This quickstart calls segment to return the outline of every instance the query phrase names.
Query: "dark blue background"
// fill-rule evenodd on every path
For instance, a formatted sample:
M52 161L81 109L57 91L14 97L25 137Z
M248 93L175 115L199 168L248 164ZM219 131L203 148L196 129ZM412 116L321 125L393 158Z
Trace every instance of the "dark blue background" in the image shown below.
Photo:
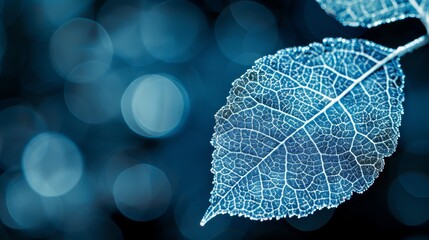
M241 75L260 56L274 53L277 49L319 42L326 37L364 38L389 47L396 48L426 33L423 25L416 19L408 19L370 29L345 27L324 12L314 0L271 0L263 1L193 0L176 2L151 0L63 1L68 7L60 8L62 1L44 0L2 0L0 4L1 25L0 38L0 50L4 50L0 70L0 137L1 141L0 156L2 170L0 211L5 215L9 214L5 202L11 176L22 176L21 160L25 147L34 136L46 131L53 131L63 134L78 146L84 159L84 173L78 185L87 190L78 192L77 196L90 199L66 214L96 219L77 230L64 230L63 225L51 219L35 227L25 228L5 222L0 228L1 239L51 238L59 239L192 239L328 239L346 232L346 237L370 238L377 235L394 239L429 239L429 120L429 82L428 77L429 47L424 47L403 57L400 62L406 75L404 113L398 149L393 156L385 159L385 168L372 187L363 194L357 194L337 208L327 223L321 227L317 225L320 217L333 211L324 211L320 216L302 220L297 225L315 231L301 231L285 220L259 222L237 217L218 216L201 228L199 222L209 204L212 176L210 169L212 147L209 143L213 130L215 112L225 103L232 81ZM108 89L101 95L97 95L100 84L90 96L82 97L82 104L72 109L67 101L68 91L74 87L87 87L72 82L58 70L51 48L55 31L74 18L84 18L101 24L113 44L108 69L95 80ZM186 92L187 98L185 112L178 127L166 136L154 137L141 136L130 130L120 113L120 95L133 80L148 74L168 74ZM167 210L158 217L148 221L133 221L117 209L111 192L105 191L98 182L110 160L120 154L127 167L142 163L150 164L164 172L171 186L171 198L167 199ZM165 23L169 32L156 33L158 38L152 41L170 41L158 49L150 47L157 44L145 38ZM147 18L159 4L172 4L158 20ZM23 105L32 112L11 114L4 110ZM115 73L119 86L115 89L103 81ZM107 104L108 114L98 112L98 99L104 104L106 99L112 100ZM118 10L133 8L134 17ZM78 34L60 41L80 39ZM59 62L67 60L68 55L61 55ZM121 30L128 31L130 35L120 35ZM134 36L142 37L133 42L129 39ZM186 49L181 53L174 53L178 49ZM39 119L44 127L37 127ZM157 188L157 182L151 182L153 187Z

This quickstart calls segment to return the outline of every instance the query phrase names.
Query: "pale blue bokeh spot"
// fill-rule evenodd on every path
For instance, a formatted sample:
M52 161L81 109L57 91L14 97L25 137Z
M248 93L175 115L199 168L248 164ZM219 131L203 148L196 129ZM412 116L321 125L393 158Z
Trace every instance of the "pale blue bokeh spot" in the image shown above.
M190 59L195 56L202 47L204 42L207 29L207 21L201 11L193 4L187 1L178 0L180 1L164 1L153 7L150 11L143 15L141 30L141 35L144 45L149 53L154 57L165 62L182 62Z
M83 171L83 158L79 149L72 141L65 136L58 133L46 132L35 136L27 145L23 153L22 164L24 174L27 181L33 190L44 196L59 196L65 194L73 188L81 178Z
M147 137L162 137L170 134L181 124L183 119L187 112L188 107L188 98L185 91L173 77L165 75L146 75L137 79L131 83L123 94L121 103L123 116L126 122L131 129L138 134Z
M79 15L90 7L93 1L94 0L64 0L60 1L54 0L35 0L34 2L40 7L43 12L43 16L52 24L58 26L71 18Z
M404 189L410 194L418 198L427 198L429 201L429 177L425 174L421 172L408 172L399 176L399 181Z
M100 23L105 27L111 38L114 50L114 54L131 66L145 66L156 61L156 60L147 50L143 42L143 39L140 32L142 23L141 19L149 11L144 8L138 8L133 5L129 5L113 1L111 1L103 5L98 16Z
M83 122L91 124L98 124L103 123L121 116L120 103L123 91L126 89L127 85L122 76L110 72L91 82L80 83L70 82L66 82L64 86L64 99L69 111L77 118Z
M293 218L287 218L288 223L292 225L295 228L302 231L314 231L321 228L329 222L329 221L332 217L335 211L335 209L324 209L320 211L317 211L313 214L303 218L291 217Z
M109 36L103 26L92 20L84 18L75 18L63 24L55 32L51 37L50 46L50 54L51 60L57 72L66 79L73 82L87 82L92 81L103 75L109 69L113 53L113 47Z
M44 227L53 217L61 204L57 198L46 198L33 191L22 177L17 176L11 180L7 186L6 195L6 204L9 214L15 223L14 227L20 229L36 229Z
M149 164L140 164L131 167L123 171L117 178L113 187L113 194L116 205L120 212L129 218L138 221L148 221L159 217L166 211L169 205L171 196L171 186L167 177L163 171L156 167Z
M215 25L215 33L217 42L219 47L225 56L229 58L233 62L244 65L251 65L255 60L280 48L281 44L279 44L277 24L273 15L266 7L258 3L250 1L240 1L230 5L228 8L224 9L217 19Z
M390 187L388 195L388 205L391 212L394 217L400 222L405 225L410 226L417 226L421 225L425 223L429 220L429 198L425 198L417 197L411 193L417 189L410 190L408 187L408 192L401 183L400 177L403 181L411 176L405 175L399 177L394 181Z

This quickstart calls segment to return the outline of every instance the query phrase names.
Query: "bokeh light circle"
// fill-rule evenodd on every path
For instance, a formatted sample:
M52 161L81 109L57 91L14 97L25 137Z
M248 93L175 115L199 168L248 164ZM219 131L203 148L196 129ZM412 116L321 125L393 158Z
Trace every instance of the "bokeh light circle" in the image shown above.
M234 62L244 65L252 65L256 59L268 54L273 53L280 47L277 26L275 18L271 12L265 7L258 3L250 1L240 1L232 4L221 13L217 19L215 25L215 33L217 42L224 55Z
M162 170L154 166L147 164L138 164L123 171L117 178L113 187L113 194L116 205L120 212L130 219L138 221L146 221L154 219L160 216L165 212L169 205L171 196L171 186L169 180Z
M38 135L29 142L25 148L22 161L23 170L26 180L34 191L44 196L59 196L64 194L71 190L78 182L82 176L83 168L83 160L79 149L72 141L65 136L57 133L50 132L46 132Z
M148 13L144 14L142 19L141 34L144 45L150 54L161 61L168 62L181 62L191 59L200 50L203 42L207 26L207 22L202 12L193 4L189 2L180 0L175 0L171 1L166 1L159 4L152 8Z
M34 136L41 132L46 131L47 125L45 120L42 115L31 106L24 104L10 106L0 111L0 137L2 143L0 150L0 165L5 169L19 166L21 162L22 153L28 141ZM5 101L3 104L7 104Z
M107 195L111 196L113 189L114 184L118 176L125 170L137 164L141 163L137 158L129 156L126 152L130 150L126 148L124 149L118 150L112 154L109 160L105 162L101 171L100 179L100 187Z
M186 239L196 240L201 239L211 239L221 234L230 227L233 218L227 214L221 214L215 217L218 219L209 222L202 228L199 223L207 208L207 200L197 196L206 190L194 184L188 186L186 190L178 200L175 207L175 219L176 225L183 237ZM241 228L246 228L246 223L242 223Z
M415 174L413 173L405 173L408 175L400 176L394 181L390 187L388 196L388 200L389 208L393 216L400 222L405 225L410 226L417 226L423 224L429 220L429 198L416 197L413 193L417 191L419 195L418 189L413 186L416 183L412 182L406 180L412 178L410 174ZM402 177L402 185L400 180Z
M38 4L42 8L44 15L51 23L55 25L59 25L64 22L71 18L80 14L84 11L88 9L88 7L92 5L93 0L64 0L60 1L54 0L37 0Z
M414 172L407 172L399 176L399 181L404 189L409 193L414 196L418 198L428 198L429 201L429 177L425 174L421 172L417 172L413 171Z
M184 89L173 77L165 75L147 75L137 79L130 84L122 96L121 107L123 116L128 126L136 133L143 136L156 138L168 135L174 131L182 122L187 112L189 102L188 97Z
M69 81L78 82L87 82L95 80L106 72L110 66L113 53L113 47L109 36L103 26L92 20L83 18L75 18L65 23L52 35L50 45L50 54L52 62L59 74Z
M7 202L8 189L13 182L17 182L18 178L22 177L20 173L19 173L15 170L10 170L3 172L0 176L0 221L3 225L13 229L22 229L22 226L18 224L10 214L9 212L9 208Z
M306 217L298 218L297 217L287 218L288 223L292 225L295 228L302 231L313 231L318 229L322 227L329 222L329 221L332 217L335 211L335 209L328 209L324 208L326 209L319 210L310 215Z
M102 77L91 82L85 83L66 82L64 88L64 96L65 102L70 112L77 118L83 122L91 124L99 124L115 118L115 117L120 116L120 103L123 92L127 87L123 80L113 74L107 74Z
M114 54L128 64L132 66L146 66L156 61L156 59L149 53L144 45L141 35L141 19L143 14L146 14L146 10L131 5L125 5L122 3L111 1L105 4L104 4L100 11L98 18L100 23L105 27L111 38L114 49Z
M15 226L21 229L30 229L39 228L47 223L47 217L44 211L44 204L42 199L40 195L39 195L30 188L22 177L17 176L9 182L6 192L6 201L7 209L10 215L17 225Z

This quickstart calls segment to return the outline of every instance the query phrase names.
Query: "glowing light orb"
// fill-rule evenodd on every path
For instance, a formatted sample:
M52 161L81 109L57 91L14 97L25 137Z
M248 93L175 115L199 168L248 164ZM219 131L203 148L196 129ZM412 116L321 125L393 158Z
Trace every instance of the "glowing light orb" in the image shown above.
M22 162L23 171L26 179L32 189L43 196L57 196L65 194L73 188L81 178L83 170L83 161L82 156L77 146L70 140L61 134L47 132L38 135L31 140L27 145L24 151Z
M114 200L118 209L126 216L131 219L138 221L147 221L157 218L165 212L169 204L171 196L171 187L168 179L162 170L148 164L140 164L129 168L122 172L117 178L114 184L113 191Z
M153 138L165 136L173 132L181 123L187 111L188 105L188 100L187 95L183 88L171 77L160 75L147 75L137 79L131 83L123 94L121 103L122 107L122 113L125 120L129 127L136 133L146 137L153 137Z
M50 54L52 62L59 74L69 81L78 82L87 82L92 81L103 75L109 69L113 53L113 47L109 36L104 28L99 24L93 20L81 18L75 18L65 23L52 35L50 45Z

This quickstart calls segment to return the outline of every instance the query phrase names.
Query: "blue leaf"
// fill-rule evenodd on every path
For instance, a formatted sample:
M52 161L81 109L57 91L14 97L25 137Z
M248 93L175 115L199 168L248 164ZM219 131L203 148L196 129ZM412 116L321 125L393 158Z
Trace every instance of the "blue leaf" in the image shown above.
M335 207L351 197L353 192L363 193L374 181L384 167L384 158L393 154L397 143L402 112L404 77L395 51L365 40L348 40L327 38L322 43L313 43L306 47L289 48L259 59L254 66L234 82L226 104L215 115L216 124L212 142L214 148L212 166L214 188L211 193L211 204L201 222L201 226L218 214L226 214L243 216L253 219L264 220L289 216L307 216L318 209Z
M326 12L335 16L343 25L352 26L373 27L382 24L397 21L409 17L422 18L427 18L427 14L429 11L429 2L426 0L370 0L372 1L364 0L316 0Z

